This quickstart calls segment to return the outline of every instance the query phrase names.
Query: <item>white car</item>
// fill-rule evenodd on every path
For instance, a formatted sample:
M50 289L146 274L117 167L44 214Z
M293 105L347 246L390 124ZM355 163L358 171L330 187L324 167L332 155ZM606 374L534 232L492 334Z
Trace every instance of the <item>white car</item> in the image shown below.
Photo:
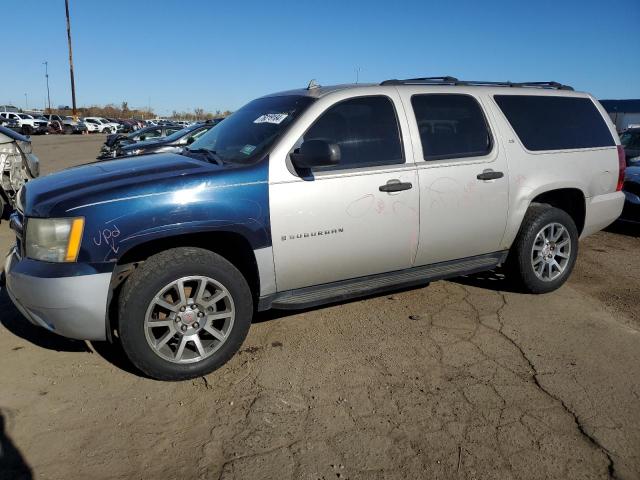
M45 119L37 119L30 115L23 113L6 112L2 112L0 115L1 116L10 120L14 120L18 123L21 128L21 133L26 134L27 135L39 130L41 131L45 131L48 123Z
M105 133L107 134L114 133L120 128L119 124L111 122L103 118L99 117L85 117L84 121L88 128L89 132L96 131L100 133ZM97 130L95 129L97 126Z
M95 120L91 120L83 117L82 122L86 125L88 133L99 133L101 132L103 127L100 123Z

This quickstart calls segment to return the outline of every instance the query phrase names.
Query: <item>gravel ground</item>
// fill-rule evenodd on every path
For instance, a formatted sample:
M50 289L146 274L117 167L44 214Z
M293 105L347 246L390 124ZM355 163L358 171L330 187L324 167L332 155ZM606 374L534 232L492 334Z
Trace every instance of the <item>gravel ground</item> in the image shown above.
M117 347L66 340L26 324L2 292L0 302L0 478L68 479L73 478L200 478L347 479L438 478L443 479L640 478L640 278L640 231L614 226L583 241L577 266L570 281L557 292L539 297L511 293L498 271L322 308L293 313L271 312L258 316L240 353L219 371L194 381L167 384L143 378L130 366ZM41 157L44 174L95 158L103 136L34 137L34 151ZM0 248L6 251L12 240L5 222L0 227Z

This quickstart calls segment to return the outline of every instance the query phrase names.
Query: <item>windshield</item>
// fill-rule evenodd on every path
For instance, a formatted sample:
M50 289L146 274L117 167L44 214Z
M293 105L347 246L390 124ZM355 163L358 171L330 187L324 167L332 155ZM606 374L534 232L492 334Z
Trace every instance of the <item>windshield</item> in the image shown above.
M31 119L32 117L30 115L24 114L18 114L19 117L23 119Z
M215 152L217 157L226 162L247 162L251 159L256 159L272 146L277 139L296 118L303 113L314 100L310 97L294 95L259 98L249 103L212 128L188 148L193 151L203 149Z

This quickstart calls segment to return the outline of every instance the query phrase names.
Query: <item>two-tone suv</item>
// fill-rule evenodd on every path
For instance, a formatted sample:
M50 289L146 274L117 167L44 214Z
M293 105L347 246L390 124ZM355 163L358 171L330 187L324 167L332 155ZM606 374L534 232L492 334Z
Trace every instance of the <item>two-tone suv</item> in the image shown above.
M226 363L243 343L255 311L307 307L488 269L504 264L513 281L530 293L546 293L563 285L575 264L579 239L606 227L622 212L624 160L615 129L600 104L589 95L555 83L466 82L444 77L382 82L378 85L316 86L265 96L247 104L179 153L165 153L90 164L31 181L22 189L11 224L18 239L5 264L7 289L13 301L31 322L66 337L93 340L118 337L131 361L145 373L158 379L179 380L206 374Z

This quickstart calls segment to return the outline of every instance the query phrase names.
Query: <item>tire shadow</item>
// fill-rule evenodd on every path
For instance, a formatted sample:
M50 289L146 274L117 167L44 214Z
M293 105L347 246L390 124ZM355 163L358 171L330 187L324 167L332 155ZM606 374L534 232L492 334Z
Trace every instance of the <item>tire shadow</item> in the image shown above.
M464 276L456 277L446 280L450 282L473 287L494 291L500 291L512 293L523 293L521 289L508 280L503 268L499 267L496 269Z
M633 223L620 221L616 221L604 230L608 232L637 238L640 237L640 223Z
M32 470L19 450L14 444L8 435L6 425L6 415L4 411L0 410L0 480L30 480L34 478Z
M94 341L90 342L94 352L104 359L104 360L118 368L132 375L142 378L149 379L149 377L134 366L129 359L124 351L120 342L118 339L114 339L113 343L106 341Z

